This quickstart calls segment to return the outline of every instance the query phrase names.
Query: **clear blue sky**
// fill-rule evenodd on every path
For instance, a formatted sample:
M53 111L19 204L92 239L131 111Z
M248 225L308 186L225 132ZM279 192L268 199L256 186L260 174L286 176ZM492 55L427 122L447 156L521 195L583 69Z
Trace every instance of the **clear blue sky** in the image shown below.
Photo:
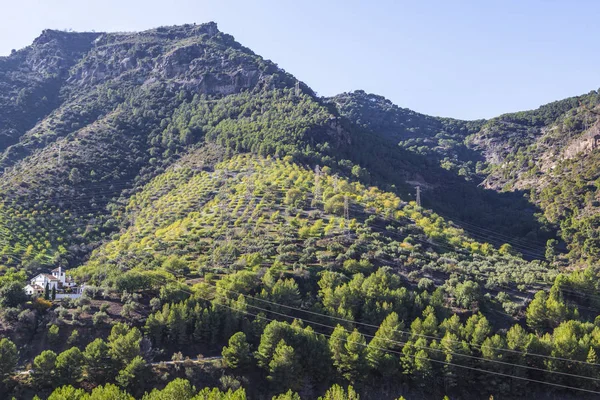
M377 0L366 1L218 0L18 0L3 2L0 27L0 55L7 55L11 49L27 46L44 28L107 31L136 31L163 25L215 21L222 31L232 34L238 41L292 73L323 96L359 89L385 96L398 105L429 114L468 119L493 117L502 113L535 108L541 104L597 89L600 85L600 34L600 2L583 0L468 1L454 0L425 1Z

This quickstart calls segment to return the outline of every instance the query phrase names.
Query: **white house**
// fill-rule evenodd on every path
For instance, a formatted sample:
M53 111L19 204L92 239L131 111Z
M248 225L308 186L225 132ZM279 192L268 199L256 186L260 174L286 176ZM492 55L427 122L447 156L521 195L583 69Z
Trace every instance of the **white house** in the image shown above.
M27 284L24 289L27 295L42 295L44 292L44 287L42 287L36 284Z
M25 286L25 292L29 295L36 295L43 294L47 285L49 290L55 289L57 292L62 291L67 288L74 288L77 286L70 276L66 276L66 273L62 271L61 266L51 271L51 274L40 273L31 279L29 284Z

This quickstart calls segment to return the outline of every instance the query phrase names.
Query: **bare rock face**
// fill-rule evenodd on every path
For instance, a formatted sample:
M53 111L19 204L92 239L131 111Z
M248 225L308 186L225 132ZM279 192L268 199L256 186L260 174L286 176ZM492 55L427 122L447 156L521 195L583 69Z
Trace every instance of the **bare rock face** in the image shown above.
M344 129L337 119L332 119L329 125L328 133L327 133L330 137L334 138L334 142L343 143L350 146L352 142L350 134Z
M471 143L473 148L477 149L483 153L485 157L486 161L492 164L501 164L504 158L504 155L509 151L509 147L506 143L499 139L481 138L476 138Z
M92 42L101 34L93 33L76 33L45 30L31 45L21 50L13 52L9 57L0 57L0 129L0 151L13 144L40 119L60 104L60 91L69 73L69 69L93 46Z
M101 34L92 32L75 33L52 30L45 30L39 37L35 39L25 59L25 63L31 70L40 74L59 74L63 73L75 63L80 56L91 48L93 41Z
M199 44L195 43L191 45L179 47L170 52L165 55L160 57L157 61L153 72L165 79L171 79L181 75L184 75L192 69L198 68L200 63L194 63L197 65L192 65L193 61L204 57L205 53L205 49Z
M593 110L597 101L597 92L591 92L590 94L563 100L543 106L536 110L504 115L488 121L481 130L467 139L470 147L484 155L489 167L485 178L482 183L483 187L495 190L528 190L540 191L554 183L559 169L564 173L564 164L571 160L582 159L582 166L600 147L600 123L598 119L598 112ZM590 103L586 106L582 101Z
M263 59L238 43L231 36L219 32L216 23L162 27L138 33L80 33L45 30L30 46L0 59L0 152L12 145L20 146L5 154L0 161L1 168L23 157L37 147L43 147L47 142L70 133L114 111L124 97L161 87L174 93L181 92L225 96L263 85L277 84L272 78L275 73L290 86L293 79L274 64ZM77 111L82 101L95 104L83 113Z
M600 148L600 126L596 124L596 125L580 136L572 141L565 149L563 154L563 158L570 159L582 154L587 154L597 150Z
M248 50L238 45L227 35L221 34L214 23L199 25L186 25L179 27L164 27L140 33L103 34L94 40L93 47L71 71L68 83L74 86L85 87L104 84L113 80L132 83L138 85L165 82L172 86L207 94L226 95L254 87L260 82L262 74L256 62L257 57ZM214 46L222 46L226 44L239 48L238 53L232 50L220 51Z

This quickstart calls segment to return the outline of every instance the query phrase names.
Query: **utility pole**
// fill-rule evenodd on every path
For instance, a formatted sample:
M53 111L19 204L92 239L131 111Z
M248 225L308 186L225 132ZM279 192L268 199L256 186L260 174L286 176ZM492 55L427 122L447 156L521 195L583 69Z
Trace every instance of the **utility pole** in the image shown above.
M421 191L420 186L416 186L416 202L418 207L421 208Z

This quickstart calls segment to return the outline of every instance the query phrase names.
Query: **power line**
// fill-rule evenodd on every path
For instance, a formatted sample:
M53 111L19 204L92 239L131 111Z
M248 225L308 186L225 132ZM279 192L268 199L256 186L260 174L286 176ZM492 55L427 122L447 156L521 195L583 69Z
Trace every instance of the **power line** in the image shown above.
M574 360L570 360L568 361L572 361ZM346 198L347 200L347 195Z
M320 171L317 165L316 172L316 181L319 181L320 173ZM71 203L80 202L85 198L80 197L76 198L78 200L71 200ZM97 195L93 195L88 197L88 198L93 199L97 199ZM129 182L124 185L124 186L131 187L130 181L126 181ZM318 193L320 188L320 184L317 185L316 193L317 192ZM334 186L337 186L337 180L334 179ZM112 186L115 184L113 183L107 183L107 185ZM56 198L52 198L52 200L59 200ZM419 192L420 194L420 187L417 188ZM89 187L94 187L94 185L93 185ZM106 191L105 194L107 193Z
M517 243L522 242L525 244L518 244L522 246L525 245L530 248L537 248L541 251L545 251L545 246L538 243L520 238L516 238L512 236L506 235L499 232L470 223L461 220L457 220L456 218L446 215L435 210L432 210L432 213L436 214L442 217L448 221L456 223L459 225L465 225L473 227L469 229L475 229L484 232L489 232L491 235L507 239L506 243Z
M369 324L328 315L298 308L250 296L239 292L224 288L220 288L206 282L204 283L217 289L220 289L259 301L286 308L340 321L352 324L355 324L378 329L378 325ZM600 366L600 364L584 362L582 361L558 357L544 355L533 353L528 353L510 349L499 348L488 346L484 346L490 349L520 354L527 356L535 356L550 359L578 363L588 365ZM407 331L398 330L394 330L395 332L403 334L437 340L442 340L442 337L429 335L419 334ZM479 348L484 347L481 345L470 344L471 346ZM452 342L461 344L463 341L452 341ZM273 312L275 311L263 309L263 311ZM179 283L176 279L171 281ZM543 370L547 372L551 371Z
M377 329L381 326L378 325L370 324L333 316L282 304L264 299L254 297L232 290L218 287L205 282L208 285L217 289L222 289L228 292L247 297L265 303L293 310L302 312L313 315L327 318L347 323L354 324ZM509 349L497 348L489 346L485 346L485 347L496 350L503 351L512 352L526 355L537 356L550 359L573 362L590 365L600 366L600 364L594 363L590 363L577 360L563 358L543 355L532 353L527 353ZM409 331L398 330L394 329L393 332L436 340L442 340L443 337L429 335L419 334ZM469 344L472 346L479 348L484 347L481 345L477 345ZM462 343L462 341L452 341L456 343ZM265 311L272 311L270 310L262 310Z
M451 251L456 251L456 248L446 247L440 244L436 244L435 242L431 243L427 242L427 244L429 244L436 245L440 247L445 248ZM101 206L97 208L85 208L82 210L77 210L80 211L86 211L101 210ZM583 297L583 295L575 292L570 291L572 292L574 296ZM104 185L109 186L114 186L114 183L107 183ZM315 174L319 177L320 175L320 171L317 166L317 170L319 173ZM394 235L394 233L392 232L386 232L387 235ZM571 292L567 289L561 289L566 292ZM74 201L80 201L83 199L81 198L77 198L79 199ZM56 214L61 214L59 215L63 216L63 213L59 212ZM349 208L345 206L345 214L346 214L346 210ZM91 196L91 198L96 198L97 196L93 195L95 196ZM414 240L421 241L420 239L416 238ZM127 182L125 186L130 186ZM111 193L105 191L104 194ZM344 199L347 200L347 194ZM18 219L18 217L14 218L14 217L11 219ZM27 218L23 218L24 220L28 220ZM346 219L348 219L348 216L346 215ZM541 284L546 284L545 282ZM386 220L393 221L388 219ZM579 307L583 307L585 306L581 306ZM100 186L102 185L97 185ZM594 295L589 295L592 296Z
M389 235L394 235L394 233L392 232L387 232L386 230L386 234ZM448 247L449 250L453 251L457 250L454 248L450 248ZM345 199L347 199L347 196L345 196ZM417 238L416 240L420 241L418 240L421 240ZM393 221L391 222L395 222L397 221ZM344 208L347 209L347 207ZM88 209L91 210L91 208ZM348 217L347 214L346 217ZM280 190L282 190L281 188ZM428 242L427 244L429 244ZM442 245L441 247L443 247ZM62 213L61 214L62 216Z
M420 186L417 186L417 198L419 207L421 206L420 201ZM535 254L535 257L539 257L539 255L537 254ZM336 182L334 182L334 186L337 186ZM499 233L494 233L497 235L499 235ZM517 245L520 247L522 247L522 245ZM443 215L439 213L437 213L440 215ZM483 229L485 228L481 228L479 229ZM510 243L513 244L515 243ZM466 222L465 224L467 224ZM531 254L530 256L532 256ZM540 259L542 259L541 257Z
M387 230L385 231L386 235L390 235L393 236L398 234L396 234ZM455 248L447 247L446 248L451 251L456 251L456 249ZM436 245L436 243L431 243L427 242L427 244L431 244ZM441 247L445 247L445 246L438 244L437 245ZM392 220L386 219L393 222L397 222L394 220ZM420 240L421 239L415 238L415 240L420 241ZM371 229L375 228L372 225ZM93 210L90 208L88 208L88 210ZM85 207L83 211L87 210L85 209ZM284 189L280 189L278 190L282 190ZM63 214L61 213L60 213L61 215Z
M470 367L445 361L436 360L424 357L417 357L442 364L476 371L484 373L507 377L531 382L559 387L566 389L582 391L596 394L600 394L600 392L591 390L564 385L507 374L482 369L474 367ZM295 317L275 312L271 310L261 309L264 311L275 314L279 314L287 318L295 319L300 321L323 326L331 329L335 329L334 327L327 325L305 320ZM416 355L411 355L385 348L371 346L372 349L379 350L390 353L394 353L403 356L416 357ZM245 310L237 309L228 305L217 302L212 304L225 307L238 312L251 315L256 317L258 315L250 313ZM368 349L369 345L351 341L340 338L338 339L350 343L357 344ZM195 293L179 289L208 302L212 302L211 301ZM318 334L331 338L333 336L325 333ZM583 376L577 376L575 377L586 379L596 379ZM260 316L263 318L272 321L278 320ZM511 364L514 366L527 368L527 367L516 364ZM247 304L249 306L257 309L261 308ZM460 356L463 354L447 352L453 354ZM373 338L375 336L367 335L362 335ZM486 361L497 361L495 360L482 359ZM160 282L157 278L151 277L151 279L156 279ZM395 342L401 345L402 342ZM434 350L429 347L428 350ZM545 370L543 372L552 372ZM218 296L220 294L214 293Z

